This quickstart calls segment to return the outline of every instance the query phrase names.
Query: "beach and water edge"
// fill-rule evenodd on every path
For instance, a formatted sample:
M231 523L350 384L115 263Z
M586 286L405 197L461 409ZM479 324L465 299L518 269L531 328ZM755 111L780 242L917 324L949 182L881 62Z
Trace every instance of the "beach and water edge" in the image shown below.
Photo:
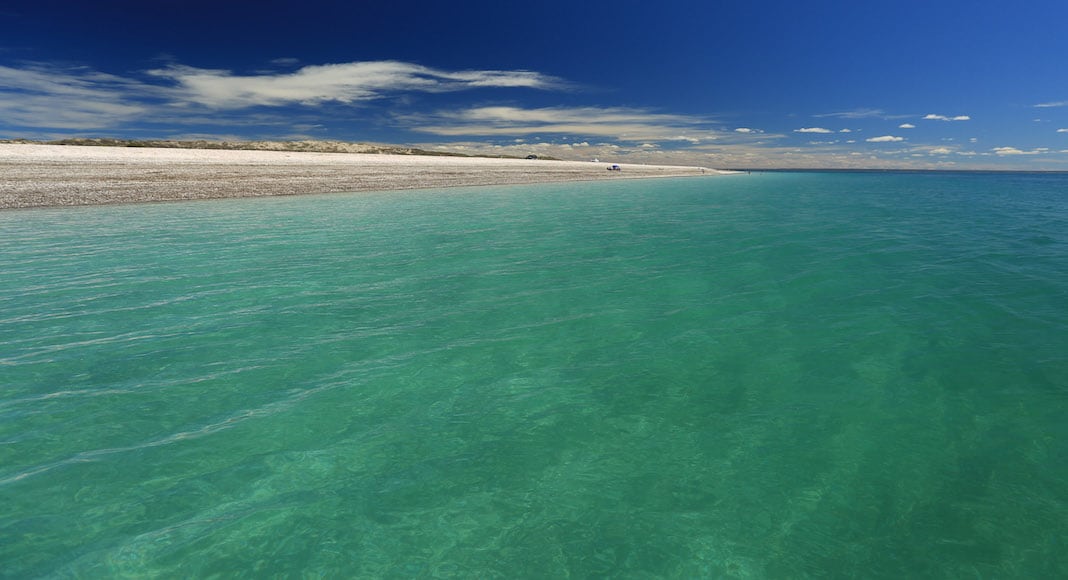
M614 164L598 162L446 156L203 149L77 146L10 143L0 143L0 209L11 208L69 206L326 193L377 191L484 185L496 185L714 175L730 173L701 167L625 164L619 172L606 170Z

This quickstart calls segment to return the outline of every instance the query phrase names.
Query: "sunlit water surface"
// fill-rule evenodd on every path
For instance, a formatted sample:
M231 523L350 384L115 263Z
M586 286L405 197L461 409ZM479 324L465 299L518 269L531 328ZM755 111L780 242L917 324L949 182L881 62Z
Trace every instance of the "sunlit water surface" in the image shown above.
M2 212L0 222L0 572L5 577L299 576L630 577L1063 577L1068 574L1068 177L1055 175L767 174L728 177L446 190Z

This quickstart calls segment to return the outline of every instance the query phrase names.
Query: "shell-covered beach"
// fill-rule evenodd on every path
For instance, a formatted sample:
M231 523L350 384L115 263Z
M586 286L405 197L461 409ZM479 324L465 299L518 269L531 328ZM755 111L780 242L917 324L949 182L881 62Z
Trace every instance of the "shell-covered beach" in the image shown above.
M697 167L622 164L621 171L607 171L612 163L567 161L408 155L146 148L45 145L0 143L0 208L64 206L385 190L657 177L712 175L718 171Z

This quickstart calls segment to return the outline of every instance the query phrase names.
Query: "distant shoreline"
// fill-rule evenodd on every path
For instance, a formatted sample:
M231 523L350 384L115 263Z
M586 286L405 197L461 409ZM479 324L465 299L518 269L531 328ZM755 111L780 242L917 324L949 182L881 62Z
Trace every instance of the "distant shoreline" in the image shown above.
M760 168L740 169L728 168L721 171L729 172L778 173L866 173L933 174L1039 174L1047 175L1054 174L1068 175L1068 170L1040 170L1018 169L930 169L908 168Z
M607 171L608 163L530 159L509 159L386 153L372 154L268 150L54 145L9 142L0 144L0 209L76 206L169 201L470 186L712 175L734 173L698 167L620 164L622 171Z

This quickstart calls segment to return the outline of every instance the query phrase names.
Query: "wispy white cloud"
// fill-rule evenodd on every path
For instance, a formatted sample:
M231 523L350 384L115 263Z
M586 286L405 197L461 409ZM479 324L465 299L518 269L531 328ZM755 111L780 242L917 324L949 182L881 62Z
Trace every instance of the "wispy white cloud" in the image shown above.
M746 127L734 128L734 132L738 133L747 134L760 134L765 132L759 129L755 129Z
M809 127L805 128L795 129L794 132L801 133L810 133L827 134L835 132L825 128L819 127Z
M1023 150L1013 147L1005 146L1007 147L997 147L992 149L996 155L1003 156L1028 155L1038 155L1050 152L1048 148L1038 148L1030 150Z
M899 124L899 128L904 129L912 129L916 128L916 126L910 123L904 123L900 125Z
M873 118L890 119L906 117L908 115L891 115L880 109L864 108L854 110L819 114L813 115L813 117L822 118L861 119Z
M971 120L970 116L966 115L962 115L951 117L943 115L933 114L929 114L922 118L925 120L956 121L967 121Z
M1057 133L1068 133L1068 128L1061 128L1056 130Z
M34 63L23 68L0 66L0 119L9 124L32 127L83 129L106 127L137 118L149 109L147 102L161 96L158 88L138 81L98 72L84 67L65 68Z
M866 139L867 142L878 143L895 142L899 142L904 141L904 138L896 136L888 135L876 137Z
M414 92L437 93L487 88L565 89L569 85L561 79L531 71L472 70L449 71L396 61L374 61L308 66L288 73L266 72L249 75L177 65L150 71L146 75L126 77L104 73L85 67L66 67L37 63L20 67L0 66L0 119L6 125L77 130L120 127L129 122L182 122L188 126L195 115L210 120L215 112L237 111L258 106L273 107L297 105L312 106L328 102L351 104ZM289 59L280 59L274 64L296 64Z
M1068 106L1068 101L1059 101L1053 102L1042 103L1034 105L1034 107L1039 108L1050 108L1063 107Z
M531 109L507 106L474 107L457 111L442 111L435 114L399 116L398 120L417 131L446 136L486 136L548 134L606 137L636 142L674 141L696 143L721 138L724 134L708 127L709 122L703 118L681 115L657 113L642 109L615 107L555 107Z
M914 156L945 156L953 154L961 155L961 149L956 146L913 145L906 150Z
M852 133L852 130L847 128L846 128L839 130L839 133Z
M172 93L176 101L194 103L214 109L237 109L258 106L280 106L293 104L312 105L325 102L353 103L381 98L390 94L404 92L446 92L490 87L501 88L562 89L567 84L560 79L530 71L470 70L466 71L448 71L397 61L370 61L308 66L291 73L240 75L224 70L204 69L179 65L149 71L150 75L176 83Z

